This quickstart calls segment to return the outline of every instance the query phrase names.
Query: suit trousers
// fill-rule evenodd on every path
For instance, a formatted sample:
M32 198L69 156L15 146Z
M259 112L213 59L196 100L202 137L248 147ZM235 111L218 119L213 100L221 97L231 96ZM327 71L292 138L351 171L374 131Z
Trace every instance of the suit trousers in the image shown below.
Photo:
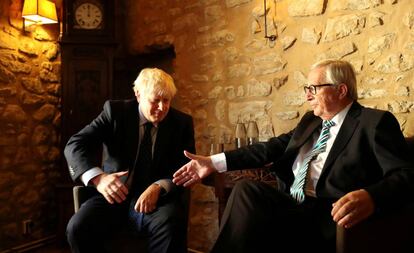
M335 224L330 215L332 201L315 199L307 197L303 204L298 204L289 194L282 192L267 184L260 182L249 180L242 180L235 185L229 198L223 214L222 221L218 238L211 252L216 253L230 252L235 253L272 252L287 252L283 250L289 249L289 252L309 252L313 250L317 252L335 252Z
M173 201L169 199L161 197L156 210L148 214L144 214L140 224L132 224L128 213L130 206L134 206L135 199L131 201L129 198L120 204L109 204L102 195L98 195L91 198L84 203L80 208L78 212L73 215L68 224L66 233L68 241L73 253L106 252L105 242L110 241L112 236L127 225L133 235L144 234L148 235L148 252L155 253L169 252L174 253L186 252L187 226L187 221L186 212L179 201Z

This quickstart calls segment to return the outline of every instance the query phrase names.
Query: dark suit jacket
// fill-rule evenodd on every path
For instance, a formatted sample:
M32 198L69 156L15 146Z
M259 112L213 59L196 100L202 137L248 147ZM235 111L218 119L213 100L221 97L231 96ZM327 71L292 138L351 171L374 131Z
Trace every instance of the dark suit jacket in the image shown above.
M351 191L363 188L367 190L373 198L378 209L391 209L400 204L413 200L414 186L414 166L410 161L409 156L414 154L408 154L407 146L398 122L392 114L388 112L363 107L355 101L349 111L337 136L328 156L316 187L317 198L335 200ZM267 142L251 146L238 150L226 152L227 165L229 169L254 168L273 162L272 170L286 185L286 191L288 191L293 181L294 177L292 170L292 165L301 147L321 125L321 118L314 116L313 112L308 112L303 117L295 129L290 132L271 139Z
M94 167L101 167L106 173L110 173L131 170L135 167L139 140L139 114L137 101L135 100L120 100L106 101L101 114L88 125L69 139L64 151L69 167L71 177L75 182L86 171ZM153 168L155 171L153 180L164 179L172 179L172 174L189 160L183 154L184 149L195 153L195 147L193 123L191 116L174 109L170 108L168 114L159 125L153 156L154 163ZM104 153L102 163L96 161L95 156L96 150L103 146Z

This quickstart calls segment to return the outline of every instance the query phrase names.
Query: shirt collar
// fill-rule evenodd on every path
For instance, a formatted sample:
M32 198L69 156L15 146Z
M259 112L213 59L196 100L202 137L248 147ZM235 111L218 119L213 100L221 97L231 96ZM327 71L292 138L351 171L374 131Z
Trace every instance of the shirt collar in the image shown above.
M352 107L353 102L352 102L347 105L347 106L334 116L334 117L330 120L334 122L336 126L341 126L347 114L350 109L351 105Z
M148 122L149 122L145 117L141 110L141 108L142 107L138 106L139 112L139 126L142 126ZM159 126L153 123L153 126L157 128Z

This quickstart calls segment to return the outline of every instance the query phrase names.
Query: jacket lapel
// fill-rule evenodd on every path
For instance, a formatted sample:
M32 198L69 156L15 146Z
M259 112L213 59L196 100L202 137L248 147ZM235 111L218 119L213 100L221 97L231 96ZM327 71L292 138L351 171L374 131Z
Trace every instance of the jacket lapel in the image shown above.
M138 105L136 102L134 107L130 109L131 111L132 112L126 115L126 120L127 124L126 129L128 137L128 141L126 143L129 147L125 150L128 150L128 161L130 161L129 165L131 166L129 169L130 173L136 166L138 153L139 133L139 120ZM133 175L129 175L130 177Z
M321 173L321 178L325 174L327 170L336 159L339 155L342 150L346 147L359 123L359 120L356 118L360 115L362 106L356 102L354 102L345 118L332 147L330 151Z
M290 142L289 143L284 155L280 161L284 161L291 165L292 165L298 154L300 149L311 137L315 131L321 128L321 124L322 120L318 117L312 115L312 118L303 122L299 123L299 124L295 130Z
M295 130L295 134L292 136L293 140L291 143L291 147L287 148L290 150L297 152L297 150L301 148L309 139L315 131L319 128L321 128L321 124L322 120L318 117L313 117L309 123L304 123L297 127L299 128Z

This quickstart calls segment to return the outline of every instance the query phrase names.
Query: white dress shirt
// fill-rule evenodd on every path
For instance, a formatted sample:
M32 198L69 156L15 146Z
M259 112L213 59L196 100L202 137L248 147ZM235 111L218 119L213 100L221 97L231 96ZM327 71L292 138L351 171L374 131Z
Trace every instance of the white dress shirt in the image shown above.
M305 188L305 195L316 197L315 191L318 180L325 162L339 131L350 108L352 104L351 103L348 105L331 119L336 124L329 129L330 136L328 140L325 152L321 153L310 163L307 176ZM292 167L292 170L295 176L296 176L300 167L303 163L305 157L308 152L310 152L313 146L317 140L320 134L320 131L314 133L310 141L306 143L301 147ZM211 157L212 162L216 170L221 173L227 171L227 167L226 158L224 153L220 153L212 156Z

